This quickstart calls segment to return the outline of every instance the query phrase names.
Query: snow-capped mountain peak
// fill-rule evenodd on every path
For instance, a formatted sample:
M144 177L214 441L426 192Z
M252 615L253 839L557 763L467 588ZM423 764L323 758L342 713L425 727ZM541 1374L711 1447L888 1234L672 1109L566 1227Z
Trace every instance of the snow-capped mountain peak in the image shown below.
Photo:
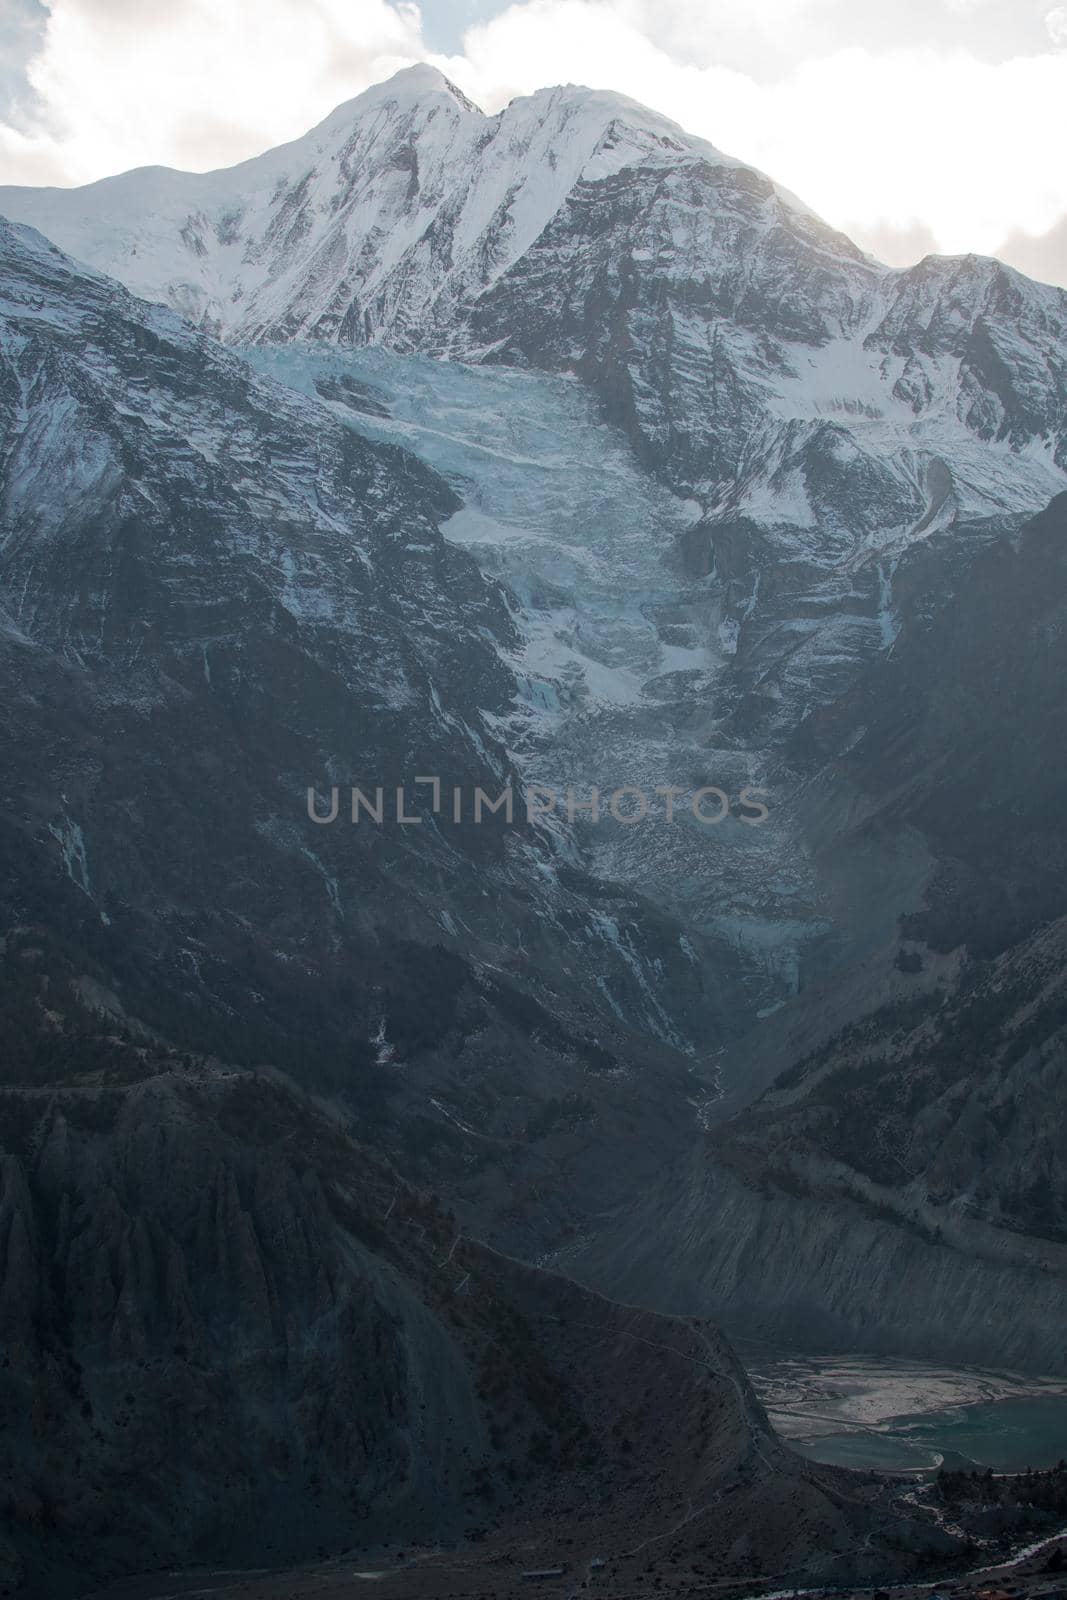
M342 137L364 118L383 111L389 116L400 118L415 111L427 118L435 116L443 109L456 110L483 123L487 120L485 113L439 70L428 63L418 63L399 70L388 79L369 87L350 99L341 103L304 135L241 165L246 166L284 152L301 153L309 148L324 150L333 146L338 136Z
M649 464L716 522L744 516L818 539L820 560L856 560L958 517L1034 510L1067 482L1067 298L988 261L931 257L904 273L882 267L765 176L622 95L573 85L542 89L488 117L434 68L420 63L343 104L303 137L231 169L202 174L143 169L78 190L0 189L0 213L32 224L73 254L232 343L322 342L526 365L581 375Z
M356 107L365 108L373 104L406 98L421 100L433 95L444 95L454 100L463 108L480 115L484 115L441 70L427 62L418 62L399 70L386 80L370 86L331 112L331 118Z
M146 298L162 299L223 338L240 341L307 336L356 343L386 339L417 345L430 308L442 295L447 305L480 293L527 251L578 184L602 181L629 167L659 167L686 162L737 165L663 116L620 95L568 85L517 98L493 118L480 111L437 68L418 63L338 107L304 136L229 169L197 174L147 167L74 190L0 188L0 214L33 224L75 256L117 277Z

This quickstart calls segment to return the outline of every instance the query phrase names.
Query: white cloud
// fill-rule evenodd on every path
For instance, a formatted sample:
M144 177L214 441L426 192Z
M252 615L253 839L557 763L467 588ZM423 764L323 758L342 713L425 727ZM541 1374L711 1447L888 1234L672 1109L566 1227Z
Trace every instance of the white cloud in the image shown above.
M902 227L925 222L943 249L990 251L1013 225L1040 233L1067 209L1067 171L1060 160L1063 103L1067 103L1067 57L1051 53L988 63L959 50L899 49L878 54L858 47L803 61L789 74L767 84L725 67L682 66L628 19L629 4L609 5L600 0L529 0L466 34L465 55L448 66L472 97L500 99L559 79L563 65L570 79L626 93L662 109L687 128L770 173L833 222Z
M779 64L783 51L803 45L804 30L815 14L832 8L836 0L761 0L757 5L748 0L669 0L614 0L611 8L617 16L641 34L653 40L677 62L699 66L729 63L750 68L757 60L773 70Z
M48 163L69 182L85 181L137 165L164 164L200 168L231 163L304 131L337 103L423 54L418 12L413 6L395 7L377 0L189 0L51 0L42 49L29 66L29 79L36 96L36 122L20 130L0 130L0 177L5 181L40 181L27 162Z
M996 253L1020 268L1024 272L1040 280L1067 286L1067 214L1051 228L1036 237L1017 229L1001 243Z
M881 217L872 221L849 220L844 226L844 230L859 246L890 266L907 266L938 250L938 241L928 223L913 219L905 223L892 223Z
M703 0L522 0L467 32L462 55L435 59L477 103L495 111L513 95L565 80L619 90L664 111L687 128L769 172L833 222L906 249L905 239L951 251L990 250L1016 231L1042 235L1067 211L1067 170L1060 160L1063 103L1067 103L1067 55L1054 49L993 62L943 47L855 48L791 55L792 64L763 81L729 63L714 41L757 24L768 36L802 41L805 19L825 18L829 0L768 0L758 9L727 0L712 8ZM49 27L30 74L41 116L33 127L0 131L0 181L83 181L134 165L160 163L198 168L229 163L304 131L338 103L408 62L426 57L417 8L365 0L51 0Z
M1047 12L1045 19L1046 26L1050 39L1058 46L1067 46L1067 6L1060 5Z

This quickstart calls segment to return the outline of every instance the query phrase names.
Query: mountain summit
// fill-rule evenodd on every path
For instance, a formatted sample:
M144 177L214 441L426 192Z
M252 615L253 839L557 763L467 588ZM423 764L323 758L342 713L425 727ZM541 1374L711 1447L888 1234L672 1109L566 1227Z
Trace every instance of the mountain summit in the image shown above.
M571 86L544 89L486 117L434 68L418 64L339 107L304 137L230 169L195 175L160 169L133 171L77 190L0 188L0 213L35 226L66 250L229 343L327 342L575 373L593 388L608 419L624 428L644 463L697 502L715 523L741 515L806 532L836 565L874 538L879 548L962 517L1037 510L1067 483L1067 295L982 258L928 258L906 272L884 269L765 176L621 95Z
M601 180L625 167L723 160L705 141L691 139L669 120L620 96L571 86L542 90L488 118L436 69L420 63L341 105L300 139L227 170L196 174L145 168L73 190L0 188L0 213L33 225L78 258L120 277L135 293L166 301L208 330L233 341L305 337L351 343L394 339L411 346L444 336L438 307L474 298L526 252L580 181Z

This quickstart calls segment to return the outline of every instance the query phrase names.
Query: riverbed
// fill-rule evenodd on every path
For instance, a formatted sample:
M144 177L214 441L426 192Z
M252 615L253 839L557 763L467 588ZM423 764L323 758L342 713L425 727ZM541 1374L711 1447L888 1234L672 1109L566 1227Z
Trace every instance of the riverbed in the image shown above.
M803 1454L820 1461L856 1468L926 1472L941 1466L1011 1472L1052 1466L1067 1456L1067 1379L1024 1375L991 1369L944 1368L917 1362L857 1356L807 1357L748 1347L742 1354L749 1374L777 1432Z

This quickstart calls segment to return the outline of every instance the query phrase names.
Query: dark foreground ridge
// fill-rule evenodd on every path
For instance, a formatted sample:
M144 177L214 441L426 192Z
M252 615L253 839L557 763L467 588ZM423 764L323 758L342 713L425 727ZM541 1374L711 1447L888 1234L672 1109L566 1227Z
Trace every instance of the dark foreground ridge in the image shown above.
M509 1570L606 1552L629 1560L678 1548L704 1568L746 1576L783 1571L908 1571L960 1547L933 1515L878 1482L804 1462L776 1441L736 1359L711 1325L614 1304L568 1280L520 1264L467 1239L435 1197L410 1185L292 1081L173 1053L136 1026L92 1013L78 998L85 986L52 951L43 929L8 935L3 968L6 1022L39 1020L31 1066L38 1081L0 1091L4 1146L0 1203L3 1456L3 1569L7 1590L72 1597L111 1574L211 1564L278 1567L350 1546L462 1545L478 1570L497 1549Z

